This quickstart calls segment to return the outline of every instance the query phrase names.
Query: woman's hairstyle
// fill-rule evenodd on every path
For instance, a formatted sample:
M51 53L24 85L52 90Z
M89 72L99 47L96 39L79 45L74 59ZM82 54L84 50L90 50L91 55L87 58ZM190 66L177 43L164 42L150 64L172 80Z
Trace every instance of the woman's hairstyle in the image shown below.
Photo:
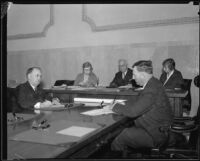
M167 66L170 70L174 70L175 68L175 61L171 58L167 58L169 59L164 60L162 64L164 68L164 66Z
M90 67L91 71L93 70L92 66L90 62L87 62L83 63L82 67L83 69L86 68Z
M145 73L152 74L153 72L153 70L152 61L150 60L145 61L147 60L142 60L140 61L139 61L133 64L132 68L136 67L138 71L143 72L147 72Z

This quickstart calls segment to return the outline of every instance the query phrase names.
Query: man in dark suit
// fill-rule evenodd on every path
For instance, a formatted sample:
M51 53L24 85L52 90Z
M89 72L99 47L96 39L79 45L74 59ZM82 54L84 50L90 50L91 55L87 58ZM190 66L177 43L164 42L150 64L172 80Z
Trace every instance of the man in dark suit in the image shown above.
M133 148L154 147L158 147L164 144L167 138L166 134L160 130L163 127L167 127L171 124L173 116L168 98L162 85L160 81L153 76L153 69L151 61L137 61L133 66L133 74L135 78L136 83L143 87L143 90L141 90L136 100L132 101L133 100L128 100L125 105L117 104L114 106L113 111L117 113L134 119L135 125L124 129L113 141L111 146L112 150L117 151L122 151L128 146Z
M182 88L181 87L181 86L183 83L183 78L181 72L175 69L175 61L171 58L164 60L163 63L163 72L160 78L160 80L165 88L168 89Z
M128 67L127 61L124 59L120 59L118 64L119 66L119 72L116 73L114 78L110 84L110 87L114 87L115 89L115 87L124 86L130 84L131 84L133 74L131 69L129 68Z
M18 93L17 97L17 101L21 109L32 109L34 108L38 109L44 107L48 107L53 104L52 103L50 100L50 97L48 98L43 90L39 85L40 85L42 73L41 74L41 69L38 67L33 67L28 69L26 74L27 80L28 81L23 84L22 84L17 87L17 93Z

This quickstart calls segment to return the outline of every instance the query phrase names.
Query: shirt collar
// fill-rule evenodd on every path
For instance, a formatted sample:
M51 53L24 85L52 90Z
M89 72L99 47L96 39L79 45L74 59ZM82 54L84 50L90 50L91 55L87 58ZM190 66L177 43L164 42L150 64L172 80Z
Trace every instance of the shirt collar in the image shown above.
M127 70L123 73L121 73L125 75L123 76L125 76L128 70Z
M30 85L33 89L35 92L36 87L34 87L31 83Z
M174 72L174 70L172 70L169 75L167 75L168 80Z

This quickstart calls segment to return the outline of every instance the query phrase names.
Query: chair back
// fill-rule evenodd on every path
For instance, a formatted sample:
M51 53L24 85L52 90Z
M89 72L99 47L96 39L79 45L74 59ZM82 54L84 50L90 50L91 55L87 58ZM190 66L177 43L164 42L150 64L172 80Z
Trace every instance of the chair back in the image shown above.
M53 85L56 86L60 86L64 84L68 86L72 86L74 84L74 80L56 80L55 84Z
M7 112L12 112L14 113L22 111L22 109L18 103L18 97L19 89L20 85L16 86L18 87L12 88L7 87Z
M183 79L183 81L181 87L183 90L187 90L188 92L187 96L183 99L183 108L186 108L189 112L191 109L191 87L192 79Z
M199 75L197 75L194 79L194 83L196 87L200 87L200 82Z

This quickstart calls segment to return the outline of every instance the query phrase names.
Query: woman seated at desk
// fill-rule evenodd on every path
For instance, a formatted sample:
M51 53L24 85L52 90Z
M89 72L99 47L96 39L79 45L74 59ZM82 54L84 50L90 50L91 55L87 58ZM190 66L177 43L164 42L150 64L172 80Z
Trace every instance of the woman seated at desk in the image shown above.
M83 72L79 74L78 75L75 80L74 85L77 86L90 87L94 87L98 85L98 79L96 75L91 71L93 70L92 66L90 62L85 62L82 67L83 68Z
M160 78L160 80L165 88L168 89L182 88L181 87L181 86L183 82L183 78L181 72L175 69L175 61L171 58L164 60L162 64L163 66L163 72Z

